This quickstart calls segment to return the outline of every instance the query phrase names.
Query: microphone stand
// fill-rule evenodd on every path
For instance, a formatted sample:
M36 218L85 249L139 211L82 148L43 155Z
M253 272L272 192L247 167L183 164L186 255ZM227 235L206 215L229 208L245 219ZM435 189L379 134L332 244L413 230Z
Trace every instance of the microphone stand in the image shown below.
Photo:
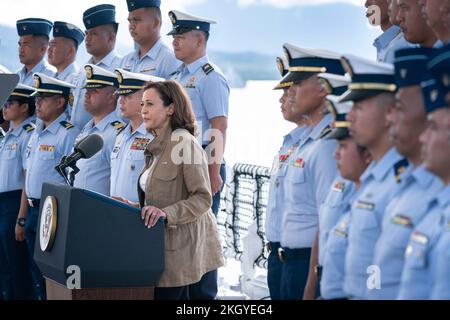
M67 156L65 156L61 159L61 163L57 166L55 168L58 173L63 177L65 181L68 186L73 187L75 176L80 170L75 164L75 163L67 165ZM67 173L67 168L71 168L72 169L69 174L68 176Z

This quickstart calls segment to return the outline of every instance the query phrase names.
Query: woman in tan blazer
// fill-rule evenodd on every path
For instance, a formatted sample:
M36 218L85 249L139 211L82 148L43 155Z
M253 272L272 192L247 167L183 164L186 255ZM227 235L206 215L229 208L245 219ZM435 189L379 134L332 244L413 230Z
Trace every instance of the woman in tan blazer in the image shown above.
M221 245L215 219L210 209L212 200L206 154L195 138L195 118L189 98L183 88L174 81L149 83L144 90L142 105L142 115L147 131L155 135L155 139L147 146L145 153L146 159L144 168L139 179L138 190L144 224L151 229L161 217L166 218L165 253L165 270L155 291L155 299L189 299L188 285L198 282L204 274L224 265Z

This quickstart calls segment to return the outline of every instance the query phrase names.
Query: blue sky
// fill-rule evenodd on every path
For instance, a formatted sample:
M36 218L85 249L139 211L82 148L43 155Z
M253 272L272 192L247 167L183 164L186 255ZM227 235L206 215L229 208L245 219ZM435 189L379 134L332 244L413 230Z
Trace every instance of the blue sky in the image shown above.
M173 9L185 10L191 13L209 17L216 20L220 23L213 26L210 44L211 49L231 52L252 51L268 54L281 54L281 47L284 42L290 42L299 46L332 50L342 53L352 53L374 59L375 55L375 50L372 46L373 39L380 33L379 29L370 27L365 18L364 0L214 0L162 0L163 17L167 17L168 10ZM0 24L14 26L16 20L27 17L40 17L52 20L61 20L71 22L83 28L81 16L83 11L92 6L102 3L110 3L116 5L118 20L121 24L121 29L119 35L119 43L132 45L126 26L127 11L125 0L108 1L102 0L79 0L75 1L59 0L17 0L13 2L0 1ZM166 18L163 27L164 34L170 29L170 22ZM172 41L169 37L163 37L168 44Z

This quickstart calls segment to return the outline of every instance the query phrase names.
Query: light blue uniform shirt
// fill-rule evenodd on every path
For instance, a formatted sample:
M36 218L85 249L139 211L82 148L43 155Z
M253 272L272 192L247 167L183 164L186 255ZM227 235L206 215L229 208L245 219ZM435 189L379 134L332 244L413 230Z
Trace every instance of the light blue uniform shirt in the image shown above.
M104 118L96 125L94 125L94 119L90 120L83 129L77 139L79 141L91 134L98 134L102 137L104 142L102 149L89 159L82 159L77 162L77 165L80 171L75 178L74 187L82 189L86 189L100 193L109 196L110 192L111 159L111 155L119 130L119 124L124 125L117 116L115 111L113 111Z
M377 61L380 62L390 63L394 63L395 57L395 52L400 49L411 48L417 47L417 45L409 43L404 37L404 35L401 31L400 27L394 25L381 34L378 38L375 39L373 44L377 51Z
M121 68L127 71L135 73L142 73L167 79L178 69L181 64L181 61L177 60L173 52L160 38L150 50L141 58L139 56L139 48L125 56L121 62Z
M414 230L410 238L405 253L405 262L402 274L398 299L403 300L419 300L430 299L432 294L433 284L437 281L443 281L440 279L436 279L437 260L435 259L436 255L436 245L442 231L442 223L445 218L444 211L449 204L450 194L450 186L447 186L431 202L427 214L424 218ZM445 251L448 252L448 247Z
M265 230L267 239L271 242L280 242L281 236L281 228L282 214L284 210L284 188L285 180L284 180L287 169L287 163L291 160L290 157L299 144L302 137L310 130L305 126L303 127L298 127L293 130L287 135L284 138L282 146L273 163L269 187L267 210L266 213Z
M144 152L147 146L153 139L153 135L147 132L143 123L135 132L131 132L131 125L129 125L117 136L111 156L111 180L110 195L123 198L134 202L138 202L138 197L137 188L139 175L144 166L144 161L145 159Z
M55 74L55 78L62 81L72 84L76 86L77 84L77 79L79 75L79 70L78 65L74 62L68 66L65 70L60 73L56 72ZM66 109L66 114L67 118L70 118L72 107L68 104L67 108Z
M442 196L442 206L444 209L443 219L441 219L441 234L435 249L432 253L432 259L436 259L436 267L435 276L433 280L434 285L432 291L431 299L450 300L450 224L450 187L448 186Z
M356 191L355 183L344 179L340 176L338 176L333 183L324 203L320 206L319 213L319 264L322 265L323 263L326 250L326 244L330 233L332 229L342 217L345 213L349 211L351 205L350 201L353 197Z
M292 155L290 160L287 165L285 191L285 195L284 199L285 205L282 222L281 246L290 249L311 248L314 239L316 235L318 223L318 209L325 199L337 174L337 168L335 160L333 156L336 148L336 141L332 140L324 140L320 139L322 133L329 125L332 120L332 115L328 114L315 126L306 138L302 140L298 148Z
M382 273L380 290L368 290L368 299L383 299L392 300L397 298L400 285L400 279L404 264L404 253L409 241L410 236L415 226L417 226L427 213L429 201L443 188L443 184L441 180L428 171L422 165L413 171L410 176L405 179L405 183L403 189L391 203L386 207L381 234L375 246L373 264L379 266Z
M19 190L23 189L25 180L24 171L26 168L26 159L25 155L28 142L35 127L32 123L32 119L30 117L16 128L10 128L3 140L0 137L0 193Z
M217 117L228 117L230 88L228 83L220 69L209 61L208 57L205 56L188 65L182 64L171 78L184 86L191 100L198 127L201 131L199 137L199 142L203 145L209 144L211 135L209 131L211 128L210 120Z
M64 70L60 73L56 72L55 74L55 78L68 83L75 85L77 84L77 79L79 75L80 71L80 70L76 62L73 62Z
M320 289L321 297L326 300L335 299L342 299L347 297L347 296L343 289L345 270L345 259L348 242L348 231L351 220L351 212L347 210L341 217L337 224L330 230L325 247L324 254L322 260L322 275L320 285Z
M33 87L34 87L34 83L33 74L36 73L42 73L49 76L53 77L56 71L56 70L53 66L49 65L45 59L42 59L33 69L28 72L26 71L24 67L17 72L20 78L19 83Z
M74 91L74 104L72 108L71 115L71 122L80 129L84 128L87 122L92 119L92 115L87 112L84 106L84 98L86 90L82 88L86 85L86 74L84 68L82 68L76 77L77 81L75 85L76 85L76 89ZM113 50L99 62L96 65L109 71L114 73L114 70L120 66L121 58L117 53L116 50ZM92 58L85 64L94 64Z
M372 264L375 244L381 232L382 222L386 207L393 197L401 190L402 184L396 181L395 166L403 160L402 156L392 147L378 163L373 162L366 171L361 178L362 185L361 190L352 205L351 212L352 219L349 231L348 246L345 265L346 274L344 284L344 289L346 293L354 298L361 299L367 298L367 283L368 275L367 270ZM405 172L402 178L405 179L409 172Z
M27 166L25 188L27 197L30 198L40 199L42 186L44 182L65 184L64 178L55 170L55 166L59 164L62 157L70 154L73 148L75 139L80 131L74 127L69 123L65 122L66 117L63 113L53 122L49 126L45 128L43 122L37 125L29 141L26 152Z

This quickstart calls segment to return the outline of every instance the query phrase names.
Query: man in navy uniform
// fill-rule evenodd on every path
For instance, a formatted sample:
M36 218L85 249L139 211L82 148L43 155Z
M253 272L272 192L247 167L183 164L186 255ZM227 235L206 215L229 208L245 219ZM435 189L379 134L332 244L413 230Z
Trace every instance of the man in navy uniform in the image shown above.
M403 189L387 206L380 236L375 245L373 264L379 266L382 273L381 282L381 288L376 290L368 290L368 298L373 299L396 299L399 289L401 275L404 263L404 253L414 227L418 225L427 213L429 201L443 188L442 182L422 165L422 145L419 140L426 127L426 111L420 84L427 75L427 64L429 60L428 54L430 50L426 48L402 49L396 52L395 70L396 74L396 83L398 88L396 108L390 114L391 123L390 136L398 152L407 158L413 168L411 174L405 181Z
M33 260L40 202L43 182L64 184L65 180L60 176L54 168L63 156L69 155L73 147L75 139L79 131L71 123L67 121L65 111L70 99L71 91L75 86L37 72L34 76L36 93L36 117L41 120L34 131L29 141L25 155L27 159L24 195L22 197L22 204L19 213L19 219L25 219L26 238L31 260L31 268L37 299L46 299L45 283L42 274Z
M161 0L127 0L129 14L128 19L130 33L138 48L123 58L120 67L126 71L137 73L142 73L168 79L171 74L176 71L181 62L176 59L172 50L167 47L162 40L160 35L162 20L160 6Z
M177 81L186 88L192 103L200 134L199 138L209 157L209 173L213 198L212 211L217 216L220 203L220 194L223 187L226 175L223 160L228 122L229 97L230 91L228 83L221 70L210 62L206 52L207 42L209 38L210 25L217 22L205 18L199 17L173 10L169 12L173 28L169 35L174 36L173 45L176 58L184 62L172 76L171 79ZM189 290L191 299L214 299L217 294L217 271L215 270L204 275L200 282L190 286Z
M316 238L318 219L318 209L325 198L337 173L336 163L333 154L336 147L335 141L321 139L322 136L331 130L332 115L324 115L326 90L319 81L317 74L325 72L340 75L344 74L340 59L340 55L329 51L300 48L291 44L285 44L284 49L289 61L289 72L282 80L280 85L290 85L287 95L294 113L302 114L306 118L307 134L303 137L291 156L287 164L286 175L286 185L284 199L284 210L282 222L281 245L279 252L280 259L283 263L281 281L281 288L282 298L292 300L303 298L311 262L318 259L311 255L311 249ZM315 295L315 291L307 294Z
M347 72L351 75L352 79L349 89L341 98L341 102L354 101L354 106L346 118L350 123L350 133L358 144L367 148L372 156L373 161L361 178L362 185L361 190L352 205L347 254L346 254L344 289L351 299L367 299L367 290L378 288L377 279L381 276L375 266L372 266L375 244L380 235L382 223L386 207L391 200L402 189L402 182L408 175L409 163L393 146L389 138L390 123L387 119L387 115L395 106L395 92L397 88L395 84L394 67L390 64L374 62L354 56L345 56L342 60ZM367 271L374 272L372 277Z
M83 21L86 28L86 34L85 43L87 52L92 56L86 64L93 64L98 66L111 72L118 68L121 62L121 58L117 53L115 48L118 24L115 20L116 16L115 6L107 4L102 4L93 7L85 11L83 15ZM71 122L81 130L92 117L86 110L84 105L84 101L86 78L85 70L80 70L77 78L76 89L74 93L75 100L71 115Z
M47 75L53 76L56 70L46 62L44 58L48 48L49 42L49 35L53 25L50 21L38 18L28 18L17 21L16 25L19 38L19 56L20 62L24 65L22 69L18 71L20 78L20 83L30 86L33 86L33 73L43 73Z
M79 46L84 40L85 35L79 28L72 24L60 21L55 21L53 25L53 39L51 39L48 51L48 55L49 63L57 69L55 76L58 79L76 85L76 77L79 71L79 67L75 61Z
M30 96L35 90L31 87L19 84L11 94L2 110L5 120L10 122L11 126L0 145L0 267L0 287L2 291L0 295L4 300L15 299L33 299L33 290L30 269L28 249L25 240L24 220L17 218L20 207L25 178L25 153L27 145L35 126L31 121L35 111L34 98Z
M79 141L91 134L98 134L102 136L104 142L101 150L92 157L88 159L82 159L78 161L77 165L80 171L75 178L74 186L78 188L91 190L106 195L110 195L111 161L111 156L117 135L125 127L125 123L121 122L116 113L117 99L115 92L117 84L117 79L116 74L93 64L84 65L87 80L85 88L86 92L84 101L84 105L87 111L91 114L92 118L84 127L76 140Z

